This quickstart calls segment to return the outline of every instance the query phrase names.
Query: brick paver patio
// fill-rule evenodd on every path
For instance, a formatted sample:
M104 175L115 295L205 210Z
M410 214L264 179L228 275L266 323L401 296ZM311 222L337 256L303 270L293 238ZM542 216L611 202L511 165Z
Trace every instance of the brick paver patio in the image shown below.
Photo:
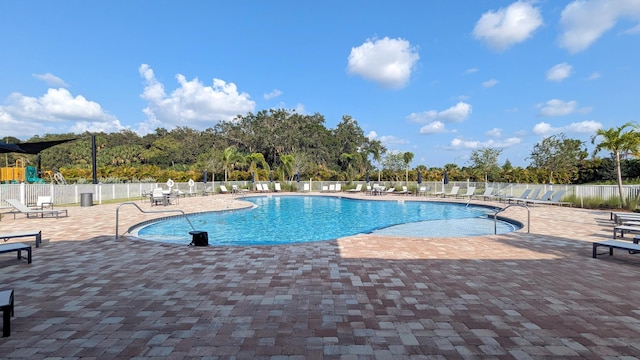
M618 252L591 259L591 242L612 237L609 212L547 206L531 207L531 229L503 235L459 238L401 238L360 235L330 241L282 246L218 247L198 248L142 241L124 237L115 240L116 203L89 207L69 207L70 218L34 219L4 217L0 223L0 232L42 229L44 244L33 251L33 264L15 260L15 253L0 255L0 289L14 288L16 305L11 337L0 339L0 358L51 359L101 359L120 358L153 359L502 359L599 358L608 359L632 359L640 356L640 256ZM184 199L176 206L151 208L145 201L137 203L146 210L180 209L189 212L239 207L244 203L228 194ZM130 226L151 217L130 206L120 207L120 234ZM526 209L513 207L502 214L526 222Z

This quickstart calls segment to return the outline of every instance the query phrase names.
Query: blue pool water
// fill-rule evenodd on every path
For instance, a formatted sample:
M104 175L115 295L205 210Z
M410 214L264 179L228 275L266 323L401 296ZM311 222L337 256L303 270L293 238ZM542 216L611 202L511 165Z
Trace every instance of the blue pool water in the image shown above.
M491 208L470 205L433 202L401 201L382 201L360 200L322 196L262 196L243 199L255 204L254 208L219 212L196 213L188 215L191 222L197 231L207 231L210 245L267 245L328 240L361 233L371 233L390 236L435 237L469 236L494 234L494 220L487 215L495 213ZM171 243L188 244L191 240L191 228L183 216L179 216L152 223L131 231L133 235L139 238ZM497 233L513 232L517 227L510 223L498 221Z

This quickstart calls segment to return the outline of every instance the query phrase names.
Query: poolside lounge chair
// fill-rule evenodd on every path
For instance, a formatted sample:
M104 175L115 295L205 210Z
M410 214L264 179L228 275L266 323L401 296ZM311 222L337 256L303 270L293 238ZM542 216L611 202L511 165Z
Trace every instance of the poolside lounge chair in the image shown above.
M323 192L327 192L329 191L329 187L328 185L324 185L322 186L320 191Z
M229 192L225 185L220 185L219 187L220 191L222 194L226 194L229 193Z
M341 183L337 183L335 186L335 191L337 192L341 192L342 190L341 185L342 185Z
M360 192L362 189L362 184L357 184L356 187L357 188L346 190L346 192Z
M28 205L34 209L38 209L43 210L46 208L53 208L52 196L38 196L35 204L30 204Z
M279 192L281 191L281 187L280 183L276 182L274 185L274 190L275 192Z
M484 193L479 195L472 195L471 198L472 198L475 196L482 196L485 201L488 198L493 196L494 187L486 187Z
M328 190L330 192L335 192L335 184L330 184Z
M557 205L561 206L566 205L572 206L572 202L564 202L559 200L565 195L566 191L564 190L559 190L555 193L554 193L552 197L548 200L542 201L544 200L533 201L529 201L533 204L542 204L553 205Z
M25 214L28 218L32 215L43 217L47 215L58 218L60 215L64 213L64 216L68 216L68 213L66 209L57 210L51 209L44 210L36 209L32 209L15 199L6 199L5 201L11 205L15 209L19 212L18 213ZM14 220L17 213L14 213Z
M427 186L420 186L418 190L418 195L421 196L425 196L429 190L430 188Z
M399 195L405 195L410 194L410 191L409 191L407 186L402 186L402 190L400 191L394 192L394 194Z
M532 190L528 196L522 196L518 198L510 199L509 200L510 203L512 199L515 203L519 203L526 204L526 201L529 201L537 198L540 191L540 190L541 189L537 188L533 190Z
M382 193L386 194L390 194L395 192L395 187L391 187Z
M444 193L443 192L442 197L456 197L458 194L459 190L459 186L453 186L448 194Z
M532 204L536 202L549 201L554 193L553 190L548 190L542 195L538 198L533 198L533 196L529 199L524 201L525 204Z
M510 202L513 200L515 201L528 199L530 194L532 190L530 189L525 189L523 193L519 196L521 197L508 196L504 196L499 198L500 201L504 200Z
M462 198L469 197L467 198L471 199L475 192L476 188L477 187L470 186L468 187L467 188L467 192L464 194L458 195L461 196Z

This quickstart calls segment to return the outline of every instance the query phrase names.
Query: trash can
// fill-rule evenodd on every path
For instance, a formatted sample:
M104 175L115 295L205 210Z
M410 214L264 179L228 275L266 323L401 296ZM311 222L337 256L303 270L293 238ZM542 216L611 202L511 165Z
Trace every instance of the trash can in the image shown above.
M93 204L93 194L91 193L82 193L80 194L81 198L81 206L84 207L92 206Z
M192 235L192 242L188 245L193 246L208 246L208 233L204 231L191 231L188 233Z

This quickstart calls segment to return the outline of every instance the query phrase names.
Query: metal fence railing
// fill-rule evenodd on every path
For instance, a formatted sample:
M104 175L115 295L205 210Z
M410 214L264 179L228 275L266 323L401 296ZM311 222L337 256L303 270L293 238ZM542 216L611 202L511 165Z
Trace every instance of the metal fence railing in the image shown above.
M4 199L17 199L26 204L36 203L38 196L50 196L55 204L81 204L82 194L90 193L94 202L98 204L105 202L141 198L155 188L160 187L168 189L167 183L125 183L103 184L22 184L0 184L0 208L10 207ZM423 183L419 186L427 186L430 192L442 191L447 192L454 186L459 186L462 190L469 186L475 186L477 194L482 192L486 186L492 186L500 195L518 196L526 190L539 188L542 193L548 190L566 190L566 197L571 197L579 202L583 199L594 198L604 200L619 198L618 186L614 185L583 185L491 183L463 181L453 181L446 184L431 181ZM235 181L233 182L214 182L174 183L173 190L178 190L187 194L199 194L215 192L219 192L219 185L226 185L229 189L234 185L247 189L252 189L254 184L249 181ZM366 184L362 181L349 184L344 182L307 180L298 182L292 181L281 182L285 190L297 191L303 189L303 184L308 184L308 188L314 192L321 191L330 185L341 183L342 190L355 187L360 182L364 189ZM623 192L625 199L629 201L640 199L640 185L623 185ZM383 181L378 184L388 187L405 185L414 190L418 187L417 182ZM261 180L261 184L267 184L270 189L274 188L273 183ZM370 186L379 182L371 181Z

